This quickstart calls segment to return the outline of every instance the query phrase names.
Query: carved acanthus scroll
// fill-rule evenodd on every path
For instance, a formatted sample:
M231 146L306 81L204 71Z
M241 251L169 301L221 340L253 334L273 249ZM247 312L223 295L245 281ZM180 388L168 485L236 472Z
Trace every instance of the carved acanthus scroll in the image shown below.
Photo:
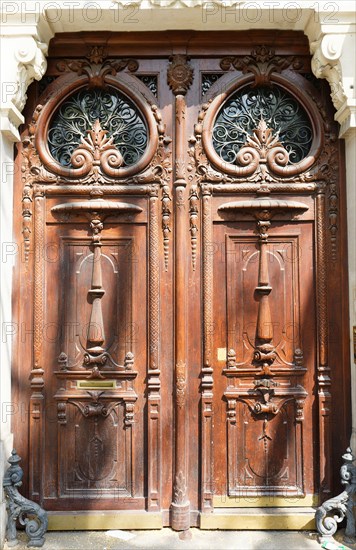
M118 73L126 69L131 73L136 72L140 64L133 58L111 59L107 59L107 54L105 48L102 46L93 46L89 52L88 51L87 59L64 60L57 63L57 70L63 73L70 72L74 72L78 74L78 76L86 75L88 78L90 88L103 87L105 76L109 74L114 76Z
M251 55L231 57L233 56L224 57L219 64L222 70L227 71L231 68L241 71L245 74L250 72L254 74L255 78L255 86L265 85L269 83L271 73L275 72L279 73L287 68L291 67L295 70L299 70L303 67L303 63L301 59L295 56L275 56L275 50L264 45L260 45L253 49Z
M113 143L113 137L107 138L107 131L102 129L98 118L91 129L87 131L87 137L82 138L82 142L73 152L71 159L71 163L75 169L78 177L82 176L93 175L93 181L99 181L102 172L111 177L117 176L117 169L121 167L124 161L120 152Z

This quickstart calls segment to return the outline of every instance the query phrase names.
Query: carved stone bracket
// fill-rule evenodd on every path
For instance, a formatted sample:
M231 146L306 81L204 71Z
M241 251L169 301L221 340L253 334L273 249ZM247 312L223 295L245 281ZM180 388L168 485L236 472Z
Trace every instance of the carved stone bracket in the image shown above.
M28 35L28 29L26 29L20 40L18 39L19 31L16 32L16 36L11 36L7 35L8 29L4 34L3 53L1 61L4 73L6 72L6 90L4 89L1 95L0 102L0 129L7 138L12 141L20 141L20 137L18 131L18 126L23 123L24 119L21 113L27 100L27 89L34 79L40 80L46 71L47 63L45 58L48 48L47 44L38 39L40 32L33 31L34 35Z
M8 461L10 465L5 474L3 484L6 500L6 504L8 513L7 528L7 534L6 532L8 546L15 546L18 544L16 527L16 521L19 520L20 524L25 526L26 533L29 538L28 546L33 547L42 547L45 541L44 535L48 527L48 517L46 512L36 503L24 497L19 493L18 488L22 485L23 471L19 464L21 460L14 448Z
M356 467L353 463L355 460L350 447L343 456L344 462L340 469L341 483L345 486L345 490L337 496L329 499L318 508L315 515L316 525L320 538L320 542L326 542L332 539L337 530L338 525L346 516L346 527L344 540L346 543L355 544L356 532L354 510L356 490Z
M342 73L340 59L344 37L341 33L340 35L325 35L319 40L311 43L311 51L313 55L311 64L314 75L318 78L326 78L330 84L332 100L336 109L339 110L347 99L342 84Z

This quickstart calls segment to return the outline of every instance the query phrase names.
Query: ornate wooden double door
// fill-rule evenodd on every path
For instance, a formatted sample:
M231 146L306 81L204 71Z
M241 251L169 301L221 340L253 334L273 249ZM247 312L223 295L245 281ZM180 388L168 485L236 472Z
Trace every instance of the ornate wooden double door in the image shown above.
M278 527L309 528L313 503L328 496L348 434L348 367L345 219L341 151L327 87L312 76L307 39L299 33L195 33L62 35L52 40L46 77L30 89L25 126L19 148L15 210L24 205L16 225L20 248L14 304L19 328L14 355L15 444L28 468L27 494L51 513L51 528L159 527L166 524L183 531L193 525L209 528L277 527L270 518L261 523L264 507L275 509L266 518L279 517Z

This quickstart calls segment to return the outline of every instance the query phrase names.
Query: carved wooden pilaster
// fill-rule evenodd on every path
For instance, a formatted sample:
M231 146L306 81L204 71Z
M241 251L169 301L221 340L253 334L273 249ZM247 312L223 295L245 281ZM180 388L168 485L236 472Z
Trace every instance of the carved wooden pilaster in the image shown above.
M34 201L34 210L35 218L34 233L35 246L34 269L34 302L33 325L33 367L30 374L31 395L30 406L30 447L31 451L29 480L31 497L36 500L40 499L40 494L43 452L42 444L43 440L43 429L44 397L43 393L44 383L44 370L42 366L43 331L44 325L43 311L44 295L44 276L45 262L43 261L44 243L44 227L45 203L42 189L35 194Z
M320 495L322 501L329 497L331 484L331 436L330 432L331 428L331 395L330 391L331 387L330 370L328 363L328 328L327 293L327 258L325 220L325 189L321 187L316 197L316 227L317 249L317 271L318 275L317 296L318 338L318 369L317 373L318 385L319 419L319 435Z
M190 504L187 492L188 479L187 458L187 442L186 438L187 430L186 391L186 374L187 370L186 359L186 284L185 261L186 254L185 239L186 224L185 205L186 188L187 184L185 170L185 147L186 105L185 96L193 80L193 72L186 57L181 55L177 55L172 58L167 74L168 83L175 96L175 167L174 176L175 198L175 240L176 244L175 255L175 423L175 472L173 494L173 501L171 506L172 520L172 528L176 530L188 530L190 526Z
M212 356L212 338L213 316L212 306L213 296L213 252L212 247L213 243L212 230L211 207L211 200L212 186L208 184L202 184L202 199L203 233L204 244L203 249L203 302L204 306L203 315L203 323L204 327L203 332L204 343L203 362L201 386L202 399L201 412L202 416L201 420L202 424L202 447L203 451L202 464L202 500L201 505L203 511L208 511L213 509L213 482L214 478L213 457L213 379Z
M161 490L160 486L161 470L161 441L160 406L161 402L160 391L159 344L159 328L160 324L159 313L159 222L159 212L158 185L152 186L149 199L149 220L150 224L149 245L149 269L150 273L149 282L149 306L150 310L149 327L149 350L148 391L148 450L149 454L148 459L148 511L156 511L160 509L160 496Z

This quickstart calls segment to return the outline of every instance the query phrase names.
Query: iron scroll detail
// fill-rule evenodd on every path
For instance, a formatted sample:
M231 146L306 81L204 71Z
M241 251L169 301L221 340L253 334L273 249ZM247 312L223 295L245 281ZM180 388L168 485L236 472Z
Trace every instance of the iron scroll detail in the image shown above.
M356 535L354 511L353 511L356 492L356 467L353 463L355 459L350 446L342 457L344 462L340 470L341 482L344 486L344 491L338 495L329 499L317 508L315 515L316 525L321 541L327 541L331 539L336 532L339 523L346 517L346 525L344 542L354 544Z
M42 547L45 541L44 534L46 533L48 525L48 517L46 511L41 508L38 504L24 497L19 493L18 488L22 485L23 471L19 464L21 460L14 448L8 461L10 465L5 474L3 482L4 491L6 496L6 502L8 514L7 529L7 541L9 546L16 546L17 542L16 521L19 520L20 524L24 525L26 533L29 538L28 547Z
M240 150L245 144L248 137L252 135L261 118L265 120L267 125L274 133L289 155L288 164L298 163L306 157L309 152L312 141L312 128L307 114L297 101L278 87L260 87L256 88L248 87L234 93L223 105L217 115L213 128L212 138L214 149L223 160L230 163L235 163Z
M147 146L148 140L148 131L143 117L137 108L130 99L112 88L108 90L95 89L91 90L81 90L63 103L52 120L48 134L48 144L50 152L54 159L64 166L68 167L72 166L71 158L74 151L82 142L97 119L121 154L123 166L130 166L136 163L142 156Z

